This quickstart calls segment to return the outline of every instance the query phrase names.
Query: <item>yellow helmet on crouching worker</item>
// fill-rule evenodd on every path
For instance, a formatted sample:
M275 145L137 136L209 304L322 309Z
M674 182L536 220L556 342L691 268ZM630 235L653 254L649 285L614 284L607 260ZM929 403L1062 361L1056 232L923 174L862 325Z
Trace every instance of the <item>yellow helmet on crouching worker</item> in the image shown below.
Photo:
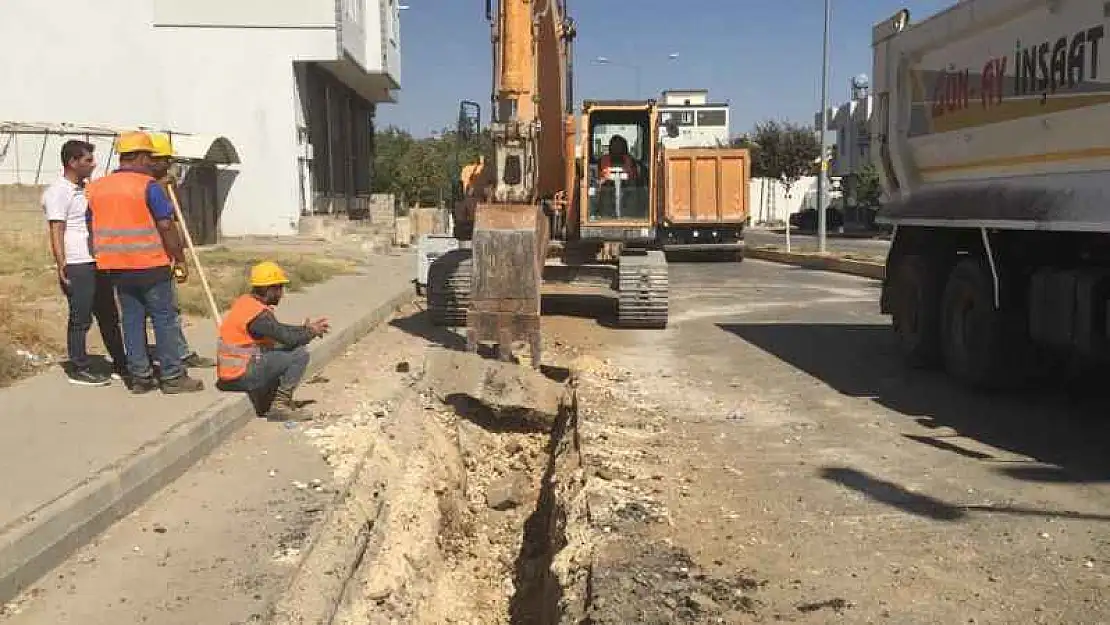
M129 154L139 152L144 152L153 153L155 150L151 137L147 133L139 131L121 133L116 142L116 151L120 154Z
M168 134L162 133L151 133L150 138L153 149L152 156L159 158L171 158L175 155L171 140Z
M251 287L257 288L289 284L290 281L282 268L274 262L268 261L264 261L253 266L250 272L249 282Z

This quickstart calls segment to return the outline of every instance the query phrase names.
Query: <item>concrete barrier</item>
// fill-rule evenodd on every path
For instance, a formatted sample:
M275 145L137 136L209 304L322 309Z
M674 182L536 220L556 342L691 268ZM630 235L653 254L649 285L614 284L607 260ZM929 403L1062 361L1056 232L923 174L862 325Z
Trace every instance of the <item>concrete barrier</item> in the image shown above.
M885 264L821 254L788 252L772 248L760 248L748 247L745 254L749 258L757 259L793 265L809 269L829 271L879 280L885 279Z

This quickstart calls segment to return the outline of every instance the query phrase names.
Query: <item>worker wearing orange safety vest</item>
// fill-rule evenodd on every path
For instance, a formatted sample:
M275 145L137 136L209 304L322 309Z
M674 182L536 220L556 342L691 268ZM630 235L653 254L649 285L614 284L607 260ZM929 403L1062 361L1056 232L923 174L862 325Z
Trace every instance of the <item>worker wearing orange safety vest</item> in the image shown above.
M174 307L172 276L174 265L185 268L183 250L173 222L173 206L150 172L153 145L149 136L142 132L122 133L116 142L121 166L113 173L93 181L87 186L89 228L92 248L97 268L107 274L119 299L131 392L139 394L160 388L167 394L203 391L203 383L188 376L174 345L181 323ZM150 316L156 338L161 381L156 381L147 346L146 319Z
M608 181L613 167L621 167L626 177L626 181L631 181L637 179L637 168L634 160L628 153L627 141L620 135L614 135L610 140L608 154L602 156L599 160L599 175L602 181Z
M221 323L217 348L217 364L218 386L221 390L247 392L258 415L274 420L307 420L312 418L299 409L293 398L294 391L301 381L309 363L307 344L327 333L330 328L327 319L306 320L303 325L289 325L278 322L273 311L280 301L289 280L282 268L272 262L262 262L252 268L250 274L251 292L237 298Z

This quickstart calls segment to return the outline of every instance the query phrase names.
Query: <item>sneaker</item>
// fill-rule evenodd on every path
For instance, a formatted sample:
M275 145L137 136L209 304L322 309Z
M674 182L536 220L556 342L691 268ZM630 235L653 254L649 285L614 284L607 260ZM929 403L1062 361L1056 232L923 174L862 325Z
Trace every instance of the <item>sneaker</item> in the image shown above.
M133 395L145 394L158 389L158 382L152 377L138 377L136 378L132 378L130 385L130 390Z
M194 378L190 378L187 374L183 374L174 378L162 381L161 386L162 392L166 394L178 394L198 392L204 390L205 386L203 382Z
M67 376L70 383L75 385L95 387L96 386L108 386L111 382L110 376L95 372L87 368L74 369L67 372Z
M194 352L189 355L183 360L182 364L187 367L192 368L212 368L216 366L216 362L211 359L203 357Z

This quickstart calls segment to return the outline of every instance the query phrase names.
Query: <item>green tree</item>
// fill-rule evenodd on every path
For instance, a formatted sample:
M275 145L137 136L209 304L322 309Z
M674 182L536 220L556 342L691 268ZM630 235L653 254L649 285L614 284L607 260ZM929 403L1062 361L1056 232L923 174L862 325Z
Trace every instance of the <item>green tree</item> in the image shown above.
M392 126L375 133L375 149L373 187L374 193L391 193L398 196L404 195L404 191L401 187L399 168L405 156L416 142L408 132Z
M376 144L374 188L376 192L393 193L407 203L435 204L450 198L454 184L459 178L461 166L477 160L479 154L488 154L493 142L487 130L468 141L460 141L456 130L446 130L418 140L405 131L392 127L378 132L375 138Z
M882 191L877 170L872 163L867 163L848 176L851 180L849 185L853 192L855 202L860 206L869 207L877 206L880 201Z
M735 146L749 148L752 152L752 177L766 177L781 181L789 190L801 177L816 174L819 169L816 161L820 155L819 144L812 129L803 125L773 120L767 120L757 124L750 135L733 140Z

